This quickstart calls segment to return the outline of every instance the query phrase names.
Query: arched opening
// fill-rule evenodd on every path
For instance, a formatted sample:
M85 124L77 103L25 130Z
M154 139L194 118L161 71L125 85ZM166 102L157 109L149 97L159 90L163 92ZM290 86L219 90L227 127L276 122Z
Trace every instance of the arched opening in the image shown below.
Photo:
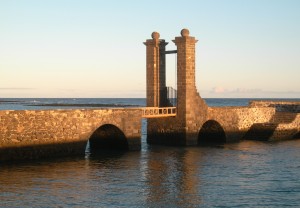
M213 144L222 144L226 143L226 137L224 129L222 127L217 121L213 120L207 120L203 125L200 131L199 130L198 141L198 145Z
M110 124L106 124L98 128L91 136L89 140L89 152L92 154L98 153L102 150L128 150L128 143L126 138L124 134L119 128L115 126Z
M294 135L293 138L296 139L300 139L300 131Z

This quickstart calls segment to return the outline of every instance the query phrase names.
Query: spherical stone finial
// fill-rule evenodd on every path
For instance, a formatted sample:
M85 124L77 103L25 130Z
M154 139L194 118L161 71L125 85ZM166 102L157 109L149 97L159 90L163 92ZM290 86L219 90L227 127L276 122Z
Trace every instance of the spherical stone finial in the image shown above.
M189 35L189 30L187 29L182 29L181 32L181 36L184 37L188 37Z
M154 39L159 39L160 35L158 32L153 32L151 36L153 40Z

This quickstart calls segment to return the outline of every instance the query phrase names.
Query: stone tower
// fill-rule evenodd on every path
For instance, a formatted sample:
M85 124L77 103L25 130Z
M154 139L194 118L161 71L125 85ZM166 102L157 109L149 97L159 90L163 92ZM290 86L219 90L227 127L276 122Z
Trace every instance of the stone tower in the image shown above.
M147 142L153 144L187 145L193 145L197 144L199 128L200 128L206 119L207 110L207 106L204 100L202 99L197 91L195 81L195 45L197 41L194 37L189 36L189 30L183 29L181 32L181 37L176 37L173 41L177 47L177 113L176 117L158 118L148 119L147 128ZM147 48L147 107L154 107L167 106L167 97L163 90L166 87L165 83L165 53L166 55L165 47L167 44L164 40L160 40L158 32L152 32L152 40L147 40L145 44Z
M166 80L165 57L165 48L168 43L161 39L159 39L160 35L156 32L152 32L152 39L149 39L144 43L147 47L147 55L146 59L147 71L146 75L147 77L147 88L146 92L147 96L147 107L161 107L168 106L167 95Z

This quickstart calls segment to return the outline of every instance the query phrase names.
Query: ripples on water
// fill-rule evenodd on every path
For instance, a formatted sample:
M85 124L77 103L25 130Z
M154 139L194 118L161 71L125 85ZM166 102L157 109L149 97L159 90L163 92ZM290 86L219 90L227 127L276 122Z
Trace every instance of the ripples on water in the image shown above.
M47 160L7 165L1 165L0 176L0 207L129 207L255 207L269 207L300 206L300 140L275 143L268 143L245 141L235 144L228 144L216 147L172 147L148 146L143 141L143 147L141 152L111 153L104 153L95 157L79 158L71 158L55 160Z
M0 164L0 207L288 207L300 207L300 140L271 143L248 141L243 141L239 143L207 147L177 147L147 146L146 141L145 129L143 129L142 150L135 152L108 152L95 156L35 161L12 164Z

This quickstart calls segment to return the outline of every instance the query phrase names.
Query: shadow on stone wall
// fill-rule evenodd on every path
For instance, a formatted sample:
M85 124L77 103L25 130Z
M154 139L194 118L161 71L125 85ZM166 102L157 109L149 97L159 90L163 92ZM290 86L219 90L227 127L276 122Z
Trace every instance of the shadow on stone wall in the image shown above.
M89 142L85 141L69 142L66 143L46 144L41 145L41 144L0 148L0 161L27 160L39 159L46 158L54 158L66 156L85 156L85 154L94 155L101 154L106 151L116 150L120 151L124 150L125 151L129 149L128 143L126 138L124 134L120 129L113 125L103 125L96 130L89 139ZM87 152L87 142L89 146L89 150Z
M249 140L268 141L270 140L273 135L279 124L287 124L291 123L296 120L297 114L297 113L290 112L276 111L274 115L272 117L269 122L263 123L257 123L253 124L243 137L243 139ZM290 132L294 130L292 129L281 130L280 134L283 138L286 137L292 133ZM296 134L293 138L295 138Z
M291 123L296 119L297 115L297 113L287 112L279 112L277 110L271 119L270 122L273 123L279 124L286 123Z
M31 159L54 158L65 156L75 156L73 155L83 156L85 155L86 141L79 141L77 142L59 143L55 144L39 145L33 145L14 147L0 148L0 161L26 160Z
M275 104L270 104L269 107L273 107L275 108L277 112L285 112L300 113L300 109L299 104L287 104L273 103Z
M186 135L184 131L178 131L176 132L152 132L147 134L147 143L153 145L158 145L175 146L182 146L186 145Z
M294 135L293 138L296 139L300 139L300 131Z
M279 124L269 123L255 123L257 124L253 124L244 136L243 139L248 140L269 141L268 140L270 139L278 125Z

